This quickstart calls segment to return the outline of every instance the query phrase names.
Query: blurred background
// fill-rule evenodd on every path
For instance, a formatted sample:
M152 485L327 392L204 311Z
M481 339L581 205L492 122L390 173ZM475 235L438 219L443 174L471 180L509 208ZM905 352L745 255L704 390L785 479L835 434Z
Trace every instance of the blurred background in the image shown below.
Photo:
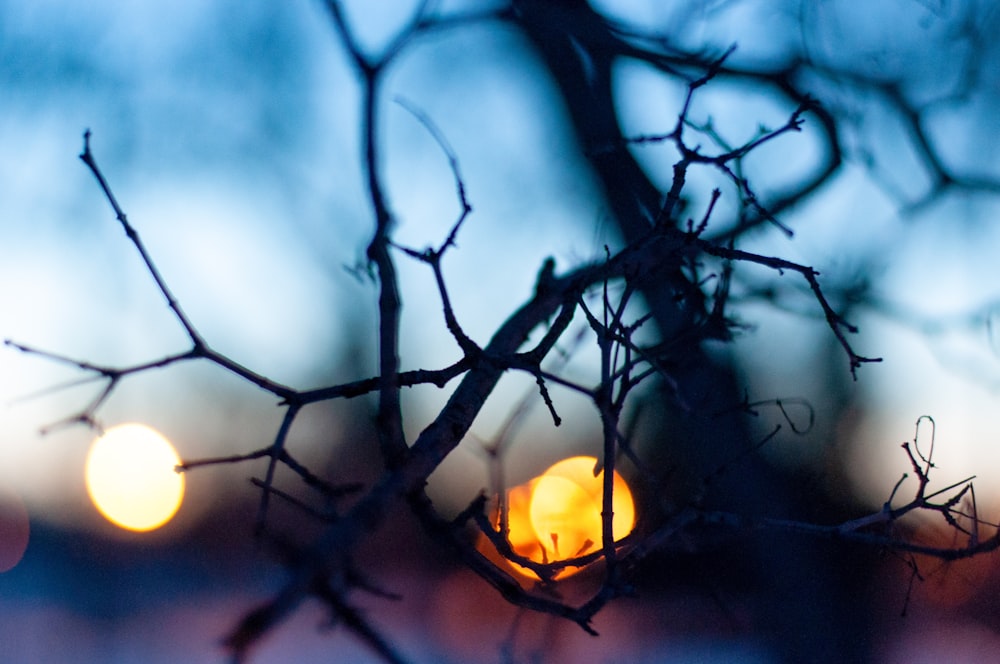
M95 157L174 294L211 347L262 374L298 389L330 385L374 375L377 289L359 267L373 226L361 163L358 83L322 2L177 1L169 4L6 0L0 11L0 336L93 364L121 367L185 351L188 343L79 155L87 128ZM592 1L589 7L630 30L656 36L668 52L717 55L737 44L728 64L734 71L789 72L788 81L817 98L836 120L839 160L820 185L778 215L794 238L766 223L740 236L738 247L814 266L833 302L861 331L850 338L859 353L885 360L859 369L857 382L804 281L761 268L740 268L734 280L732 310L744 328L717 356L750 402L784 399L798 435L773 405L744 425L759 437L784 424L760 456L811 519L831 522L879 509L910 464L900 448L923 414L936 421L933 481L943 486L975 475L978 514L994 521L998 499L1000 273L993 269L1000 246L1000 119L999 6L973 0L807 1ZM241 615L282 583L282 566L252 534L263 461L198 469L188 474L185 502L174 520L153 533L126 533L102 519L87 497L82 467L94 432L81 425L48 427L80 412L101 390L83 371L8 348L0 354L0 534L13 543L31 526L23 556L10 544L0 582L0 643L10 662L223 662L222 640ZM550 618L520 615L401 518L373 537L363 553L379 583L404 599L361 598L368 613L415 661L783 661L770 621L802 603L837 606L818 640L852 639L848 656L879 662L982 661L1000 645L994 558L945 565L928 561L911 595L906 563L877 551L841 545L808 549L818 585L780 588L743 559L740 541L664 554L643 571L640 597L612 604L595 620L599 640ZM443 265L457 317L480 345L533 291L537 270L550 255L561 273L623 243L557 86L529 39L511 22L483 18L424 33L387 70L380 127L382 167L401 245L418 249L441 244L460 211L447 159L426 128L394 98L421 109L445 135L457 157L473 211ZM206 363L187 363L126 377L96 414L103 426L141 421L169 437L184 460L248 452L270 444L283 415L274 397ZM289 451L333 482L370 481L378 474L370 398L309 406L291 431ZM528 414L503 459L512 485L570 454L599 452L597 418L578 395L552 389L565 424L556 430L540 406ZM725 75L696 94L690 117L735 146L786 122L794 106L774 86ZM457 511L490 483L484 446L494 440L534 381L513 375L503 381L469 437L435 474L429 492L446 510ZM438 369L462 357L444 327L431 270L400 256L403 369ZM621 59L612 70L615 107L624 136L668 133L676 122L686 86L636 60ZM742 166L765 205L821 173L832 155L814 115L802 127L754 152ZM364 661L372 656L347 631L328 627L322 608L308 605L254 651L258 662ZM343 3L361 47L379 54L411 17L416 2ZM404 393L407 436L413 440L445 401L450 388L419 387ZM666 191L676 155L654 142L628 148L651 181ZM719 179L696 173L685 192L696 220ZM319 526L293 509L277 504L272 518L303 537ZM505 4L457 0L433 3L440 16L465 16ZM594 349L579 348L564 371L583 382L594 381ZM721 233L738 210L726 190L708 230ZM645 433L650 459L670 463L649 446L672 425L665 414Z

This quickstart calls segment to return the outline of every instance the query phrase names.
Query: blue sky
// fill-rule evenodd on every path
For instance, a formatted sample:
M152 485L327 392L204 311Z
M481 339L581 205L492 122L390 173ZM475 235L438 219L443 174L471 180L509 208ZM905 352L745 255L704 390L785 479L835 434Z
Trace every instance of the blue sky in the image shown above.
M334 356L347 328L371 331L373 289L343 270L362 258L370 222L358 164L357 87L319 7L308 2L235 9L236 4L185 2L166 10L94 2L86 8L41 2L4 8L4 79L2 208L3 336L82 359L121 365L175 352L186 343L84 166L76 159L85 127L94 131L93 150L176 295L211 344L262 372L301 387L342 380L319 356ZM544 83L496 60L515 57L509 32L480 26L450 37L431 37L400 60L390 73L386 97L400 96L423 109L442 129L459 157L474 212L445 263L457 312L473 337L482 341L530 291L538 264L552 254L561 270L597 255L609 235L590 182L571 166L580 166L558 113L543 108ZM927 183L897 121L873 100L842 98L869 113L847 129L849 139L881 151L875 176L854 160L816 199L786 216L797 237L763 232L745 246L815 266L835 278L867 260L878 272L879 294L895 305L927 317L958 315L991 300L1000 288L993 266L995 200L983 195L948 195L916 214L901 215L896 192L917 198ZM990 453L998 425L991 406L1000 375L984 322L962 334L927 336L884 315L863 316L858 348L887 362L862 369L859 387L875 406L862 431L865 452L884 450L889 477L905 466L894 450L920 414L933 414L941 429L940 464L961 475ZM686 38L739 43L736 58L769 62L795 39L787 28L800 18L826 27L812 47L813 57L838 63L837 39L854 38L856 53L891 74L924 68L918 81L946 80L950 73L919 46L953 20L933 6L900 14L904 27L883 44L887 19L831 5L815 16L753 3L720 3L703 11L656 18L649 3L615 4L621 20L690 21ZM1 355L4 436L2 477L29 499L74 504L73 462L53 468L52 455L82 456L88 432L76 429L38 439L36 428L74 411L90 394L85 387L25 401L18 398L77 377L73 371L8 351ZM399 105L387 103L383 112L384 172L398 220L397 241L417 249L440 242L458 212L447 161L425 129ZM821 387L798 378L824 328L815 321L748 306L745 314L758 330L739 341L749 375L757 372L760 398L801 393L819 401ZM196 407L199 435L186 446L213 452L241 445L212 407L187 392L199 369L182 369L130 380L101 413L109 422L148 418L176 427L181 440L193 438L176 415ZM403 362L408 368L439 366L459 356L444 336L433 282L426 267L400 260L405 293ZM720 85L697 97L694 114L713 119L732 141L744 140L761 124L780 124L789 109L750 89ZM997 139L982 114L979 94L957 105L972 119L962 125L953 106L929 115L930 132L960 169L984 169ZM681 93L632 64L619 71L621 115L628 133L661 132ZM752 162L766 192L816 160L809 125L801 135L782 137ZM349 9L372 51L391 34L406 2ZM670 156L653 147L640 150L644 166L666 183ZM481 420L484 437L503 418L502 410ZM878 496L889 478L880 475L866 488ZM275 413L246 415L272 427ZM913 8L904 3L886 3L885 13ZM428 393L428 408L445 395ZM225 376L207 379L231 387Z
M371 223L358 161L357 84L318 3L173 2L169 7L101 1L79 5L47 0L0 5L0 336L85 360L122 366L183 350L187 343L78 156L87 127L96 157L167 281L210 344L260 372L298 387L337 383L372 373L375 349L346 347L351 335L374 335L374 287L344 270L362 259ZM899 448L920 415L932 415L938 424L936 456L942 482L978 473L977 494L985 506L1000 499L998 452L1000 368L992 307L964 328L920 329L913 319L951 320L1000 297L998 197L955 192L915 212L902 212L929 184L904 127L875 95L838 95L838 83L819 79L815 84L857 119L844 126L853 159L813 200L783 217L797 237L764 231L743 247L812 265L833 280L864 265L888 306L855 314L858 350L886 361L862 368L855 389L870 406L840 461L853 486L876 508L908 465ZM391 97L402 97L432 117L457 154L474 211L444 263L456 312L471 336L481 343L532 290L537 269L550 254L561 271L594 257L614 239L558 109L547 104L548 89L510 31L482 26L426 39L401 58L388 75L382 121L384 173L398 222L396 241L417 250L441 242L459 212L447 160L426 130ZM720 48L737 41L736 62L772 62L797 41L798 20L818 30L809 54L818 62L866 65L889 76L913 75L912 96L929 100L947 88L962 53L925 48L959 22L946 3L894 1L859 9L856 3L703 3L700 10L658 14L659 2L594 3L619 16ZM80 377L77 371L5 349L0 354L0 485L20 494L34 517L72 527L103 528L85 500L81 465L92 433L78 427L39 437L37 428L78 411L94 394L94 385L29 396ZM99 413L108 424L141 420L161 429L188 457L247 451L267 443L281 417L273 399L208 366L182 366L127 379ZM793 314L750 303L739 314L755 328L734 345L756 398L805 396L821 406L827 386L813 379L830 338L807 295L789 300ZM998 177L995 155L1000 133L994 115L997 46L983 45L981 87L966 98L927 113L928 132L955 170ZM436 368L460 357L446 336L430 270L400 258L404 300L403 368ZM693 113L739 143L763 124L779 125L790 110L769 95L721 84L698 95ZM621 121L632 135L670 130L682 91L632 64L618 71ZM813 127L783 137L747 164L763 191L778 187L817 160ZM376 51L413 2L347 3L364 43ZM502 383L496 403L476 422L475 435L488 439L532 381L513 378ZM478 455L466 448L445 464L462 502L487 480ZM448 393L427 388L407 397L411 437ZM196 523L217 476L207 472L188 481L193 501L178 527ZM335 410L304 420L296 440L307 458ZM809 464L822 457L789 438L773 445L781 462ZM651 146L638 153L655 180L669 181L670 154ZM571 448L590 421L553 433L555 451ZM695 207L714 181L693 178ZM872 147L878 168L867 169L860 158L863 147ZM779 279L773 272L749 271L761 284ZM994 9L979 16L984 27L998 23ZM571 371L593 368L585 352Z
M184 307L213 345L262 372L301 387L341 380L317 355L335 354L347 328L371 328L373 289L345 274L362 257L370 223L358 163L357 86L317 4L289 3L270 8L187 1L165 11L99 2L80 9L44 2L5 7L3 163L3 336L82 359L123 365L176 351L186 343L77 155L85 127L94 131L93 149L120 199ZM536 268L550 254L562 270L594 256L610 237L588 180L570 166L579 166L558 114L544 110L544 83L496 60L513 57L510 33L485 26L416 47L392 68L386 93L420 106L441 128L457 153L475 211L445 265L457 311L473 337L482 341L531 290ZM848 129L851 141L870 141L881 152L878 178L855 161L811 203L787 215L797 237L764 232L745 247L807 263L835 276L869 260L879 272L879 294L926 317L959 314L993 298L1000 286L991 268L996 241L988 221L997 204L987 196L948 196L917 214L901 216L897 190L912 199L927 184L895 120L872 100L844 99L869 113ZM877 413L861 431L866 451L887 449L883 466L897 474L896 446L919 414L934 414L945 442L937 451L959 475L990 451L997 424L990 408L999 374L983 325L964 334L928 337L878 315L860 319L859 347L887 362L863 369L860 386ZM773 61L794 39L795 20L825 26L812 47L813 58L839 63L838 39L854 38L857 53L891 73L922 67L928 82L950 75L919 44L947 27L948 16L932 7L898 14L906 27L884 44L886 18L831 5L813 16L753 3L719 3L702 11L658 15L646 2L612 7L622 20L647 20L666 29L685 20L687 39L740 44L736 56L748 62ZM31 499L55 500L49 487L78 488L71 462L53 470L52 454L81 455L88 432L75 429L38 440L33 430L85 404L89 392L74 389L26 401L16 399L77 376L64 368L6 351L2 356L5 479ZM387 103L383 112L386 179L399 220L397 241L418 249L441 241L458 211L447 161L424 128L399 105ZM796 377L825 330L813 320L749 308L746 316L759 330L741 340L749 373L758 372L761 398L823 389ZM211 452L240 445L205 401L185 394L190 381L157 375L129 381L101 414L110 421L151 418L178 428L181 440L190 437L176 415L198 403L198 439L188 445ZM458 355L443 335L434 286L426 267L400 260L406 300L404 366L440 366ZM789 111L774 99L747 88L719 85L696 98L695 115L710 116L732 141L744 140L761 124L778 125ZM662 131L682 91L629 64L618 72L622 123L633 134ZM997 140L978 114L983 101L976 95L962 105L973 120L960 125L953 107L931 115L930 130L960 167L975 170L990 166L971 142ZM784 137L762 152L755 166L764 190L810 167L817 155L808 125L802 135ZM407 3L388 3L376 9L348 6L363 40L374 52L391 34ZM638 153L649 171L667 183L670 156L652 146ZM483 436L504 416L501 411L482 420ZM888 478L878 475L868 488L878 496ZM884 13L913 8L904 3L885 3ZM430 393L429 408L445 395Z

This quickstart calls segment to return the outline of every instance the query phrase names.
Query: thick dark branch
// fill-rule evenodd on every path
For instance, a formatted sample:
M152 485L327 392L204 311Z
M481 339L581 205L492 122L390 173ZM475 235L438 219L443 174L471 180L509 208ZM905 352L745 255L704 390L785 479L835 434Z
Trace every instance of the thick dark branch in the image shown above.
M378 117L381 74L386 66L412 35L427 5L426 0L417 10L408 29L402 30L380 59L376 61L362 53L337 1L330 0L326 3L339 34L362 78L363 92L361 128L364 145L364 160L370 201L375 217L375 230L367 251L368 258L377 268L380 288L378 301L379 317L379 371L380 377L377 428L381 451L386 463L391 467L400 464L407 448L403 430L400 397L400 387L396 381L399 370L399 322L401 305L396 268L390 252L393 219L379 173Z
M353 398L374 392L380 389L382 381L381 377L374 377L348 383L297 392L293 397L297 402L305 404L340 398ZM449 381L465 372L472 366L472 362L467 358L463 359L447 367L437 370L415 370L402 372L396 376L395 381L399 387L408 387L424 384L432 384L442 389Z

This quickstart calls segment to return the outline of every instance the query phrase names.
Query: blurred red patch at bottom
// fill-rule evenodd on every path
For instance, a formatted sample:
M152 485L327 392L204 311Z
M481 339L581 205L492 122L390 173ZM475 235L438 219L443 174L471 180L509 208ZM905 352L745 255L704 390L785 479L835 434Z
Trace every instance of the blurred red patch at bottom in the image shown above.
M30 528L28 514L23 502L18 495L11 491L0 488L0 573L6 572L14 568L21 560L27 548L30 532Z

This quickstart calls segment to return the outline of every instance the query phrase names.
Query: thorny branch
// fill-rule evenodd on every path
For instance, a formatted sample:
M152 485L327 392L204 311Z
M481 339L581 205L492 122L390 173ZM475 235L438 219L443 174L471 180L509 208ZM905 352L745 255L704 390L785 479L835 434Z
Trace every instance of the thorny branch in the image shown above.
M363 53L345 19L338 2L326 2L339 37L361 77L364 97L361 121L368 189L375 220L375 232L367 250L368 257L377 270L380 290L378 302L379 318L379 370L381 379L378 403L378 432L383 458L388 466L393 467L403 462L407 447L403 431L400 390L397 380L399 369L399 321L401 305L396 268L390 252L390 238L393 219L379 173L380 165L377 133L379 104L378 98L383 72L394 56L412 36L416 25L429 3L425 0L413 15L413 23L399 32L397 38L386 50L381 59L373 60Z
M738 532L777 531L830 540L859 543L885 550L908 555L908 565L919 575L915 554L943 561L961 560L1000 549L1000 525L980 518L971 477L933 491L929 490L933 448L933 421L928 415L917 419L914 441L901 444L917 480L913 496L903 504L896 504L897 495L909 476L904 473L881 508L876 512L836 524L826 525L784 519L752 517L734 513L703 510L696 505L689 505L681 509L654 532L638 540L627 556L630 561L639 561L676 538L680 531L707 526L723 526ZM912 523L903 517L938 514L954 532L965 534L966 543L952 546L938 546L921 543L918 539L900 534L912 530ZM932 442L926 458L919 450L920 427L923 422L930 422ZM992 535L982 538L982 530L992 531ZM960 520L969 523L968 527L961 525Z
M133 244L143 261L147 270L155 282L158 288L166 300L168 305L184 328L196 349L204 345L199 335L169 289L149 255L143 243L127 218L97 165L90 149L90 141L91 133L88 128L84 133L84 148L79 157L93 173L127 236Z
M594 398L605 424L605 478L612 478L618 438L617 415L628 392L631 368L642 359L633 360L628 330L621 321L624 304L608 313L607 282L655 272L665 263L677 263L701 250L733 260L749 260L778 269L795 269L815 283L814 271L788 262L717 247L683 233L662 229L604 261L583 266L561 277L550 274L543 288L503 325L485 349L469 356L470 346L452 313L441 278L439 282L449 325L466 354L465 376L439 417L421 435L405 457L349 511L340 517L309 551L285 589L273 601L251 614L235 633L243 636L231 640L241 650L295 607L307 595L315 593L316 585L330 570L328 561L341 559L396 500L420 491L427 477L462 438L501 374L509 368L522 368L526 359L534 359L536 376L541 374L540 360L545 357L572 318L572 314L586 289L598 283L603 286L603 323L587 312L592 326L598 334L602 360L602 380ZM134 228L129 225L91 152L87 133L84 155L117 215L150 268L150 272L195 345L190 351L126 369L115 369L49 356L108 378L108 387L88 411L88 419L123 375L202 357L227 369L280 397L288 407L272 447L247 455L183 464L184 469L212 463L270 457L262 488L261 511L257 526L262 528L278 462L302 472L283 448L289 429L300 409L320 395L329 398L351 394L350 385L305 394L272 382L212 351L197 333L169 291ZM608 583L578 612L549 603L540 609L570 616L583 626L602 605L621 592L613 564L620 544L613 541L610 527L612 483L606 482L604 498L604 541L600 555L608 564ZM530 331L557 313L556 323L535 350L514 356ZM383 399L390 385L390 400L397 404L401 374L395 372L367 382L364 389L377 390ZM398 325L398 302L393 303L395 284L388 285L389 306L383 309L382 329ZM440 276L439 257L454 237L453 232L440 251L420 255ZM508 587L505 592L513 602L538 608L537 601ZM623 348L626 366L612 369L612 356ZM618 400L612 397L612 377L622 384ZM585 564L598 555L555 565ZM388 221L379 226L388 246ZM392 273L389 262L381 273L383 281ZM383 368L397 365L383 356ZM21 345L11 344L26 352L38 352ZM342 595L324 591L324 598ZM393 425L389 423L380 418L380 427ZM553 572L540 569L546 578Z
M278 463L302 472L283 448L289 428L302 407L321 398L347 397L372 391L384 394L386 383L399 387L405 377L415 384L465 374L438 418L420 435L398 466L394 466L348 511L306 552L287 587L272 601L249 616L237 630L238 635L263 634L314 591L316 582L331 572L330 563L343 558L396 501L419 494L428 476L461 440L502 374L509 369L530 370L535 376L544 375L540 364L569 325L588 288L601 285L605 309L600 324L591 313L589 317L602 342L602 380L593 397L605 418L605 477L612 477L618 437L615 410L620 410L630 386L632 369L642 363L643 353L628 340L636 324L626 325L623 318L624 305L609 310L608 282L654 273L665 265L676 264L704 250L708 244L683 232L663 228L605 260L587 264L560 276L548 275L543 287L503 324L486 347L465 356L462 363L442 372L396 374L304 393L263 378L214 351L195 334L198 343L190 351L129 368L115 369L49 356L108 378L108 393L122 376L199 357L225 368L279 397L288 409L272 445L258 452L230 458L188 462L185 467L266 457L270 460L265 478L259 482L263 492L258 527L262 529ZM505 589L505 596L519 604L573 617L584 626L596 610L625 590L609 564L608 581L581 613L552 603L540 604L528 593ZM731 260L753 260L775 268L794 269L812 277L808 268L751 254L714 249ZM531 331L549 320L553 322L535 349L518 352ZM613 542L607 525L601 556L610 563L621 544ZM625 365L612 368L612 358L622 351ZM622 390L615 399L609 391L616 380ZM605 505L610 507L611 483L605 488ZM115 200L102 175L103 188L110 201ZM129 233L138 246L142 246L134 227ZM8 343L26 352L41 353L22 345ZM450 324L458 329L457 320L449 313ZM177 315L183 325L190 325L185 316ZM92 170L100 173L91 154ZM414 501L428 510L429 502ZM250 645L242 637L233 643ZM590 559L570 562L584 564Z
M706 256L723 261L726 273L746 263L802 276L847 358L852 376L863 363L880 361L857 354L846 336L857 331L829 302L813 267L738 249L734 241L751 227L768 221L791 236L777 215L826 181L841 161L837 129L830 113L793 83L801 62L765 74L728 65L731 49L717 59L642 46L611 24L601 47L648 63L670 76L694 68L683 105L669 134L608 139L612 151L634 144L670 142L682 157L673 167L673 180L647 230L618 251L557 276L552 262L544 264L532 297L508 318L483 347L465 334L449 296L442 261L472 210L454 151L428 116L408 102L400 102L429 132L445 154L455 180L460 212L441 246L421 251L401 247L392 241L393 216L380 174L381 160L377 130L383 74L405 48L422 33L489 17L523 23L528 3L514 2L511 10L454 19L432 15L426 0L378 57L363 52L337 1L325 2L338 38L358 73L363 88L361 132L367 188L374 224L367 254L379 277L379 375L304 391L274 381L212 349L180 306L112 191L91 150L89 129L84 135L83 159L191 344L188 350L123 368L93 364L6 340L10 348L74 367L105 383L96 398L65 423L81 422L100 429L96 412L126 376L197 359L214 364L273 394L285 412L270 445L240 455L184 461L179 470L268 458L264 477L251 480L261 491L257 528L264 533L271 496L285 500L327 522L319 539L289 555L290 579L272 599L246 616L227 639L239 661L252 645L310 596L322 600L333 616L388 661L404 661L392 644L347 601L352 590L371 590L351 573L354 547L399 504L407 503L430 534L450 543L466 564L515 605L565 618L593 634L592 617L611 599L631 592L626 572L654 551L705 525L725 526L736 531L772 529L818 537L861 542L901 552L952 560L1000 549L1000 532L981 538L979 514L971 479L931 492L933 442L925 456L916 439L903 445L918 483L912 498L901 506L893 503L906 478L905 474L879 512L831 526L705 510L696 502L682 507L644 532L615 541L612 526L613 475L620 455L635 459L619 424L629 398L640 384L655 377L672 386L675 400L690 409L658 346L635 343L635 334L651 317L647 314L626 321L627 306L642 280L669 272L690 275L685 296L704 305L688 333L697 341L719 337L709 323L726 326L727 282L723 276L712 300L696 270ZM423 490L428 477L463 439L502 375L509 371L523 371L535 377L541 399L558 427L561 421L546 384L559 384L590 397L601 418L603 447L602 543L597 551L570 559L540 563L521 556L510 546L505 517L496 525L487 515L485 493L453 521L441 517ZM386 470L373 486L333 486L294 459L285 446L297 415L310 404L369 394L378 396L377 429ZM763 79L797 103L785 124L740 146L709 154L689 145L685 129L697 129L687 116L696 92L718 77ZM463 358L441 369L401 371L399 355L401 301L393 249L428 265L434 274L445 322ZM801 130L807 114L818 121L828 146L828 165L792 195L763 203L742 174L739 161L765 143ZM471 522L507 560L534 571L550 588L559 570L604 561L604 582L589 600L576 607L526 589L467 543L465 528ZM682 229L677 219L690 168L715 168L734 184L744 208L738 225L714 234L707 233L720 191L715 189L700 221ZM545 362L582 310L600 354L600 375L593 386L571 381ZM446 405L410 446L403 435L401 388L419 385L445 386L460 377ZM946 548L921 545L898 535L900 520L913 513L935 513L969 538L965 546ZM287 469L328 500L356 494L357 501L343 512L318 511L274 486L278 468ZM960 182L936 160L924 133L916 134L941 187ZM546 331L533 348L522 350L531 333L542 326ZM900 91L882 84L888 98L903 105ZM600 308L595 314L589 301L598 289ZM793 429L797 428L779 400L775 402ZM907 116L915 131L921 131L920 117ZM622 284L619 295L611 296L611 284ZM777 427L751 453L778 433Z

